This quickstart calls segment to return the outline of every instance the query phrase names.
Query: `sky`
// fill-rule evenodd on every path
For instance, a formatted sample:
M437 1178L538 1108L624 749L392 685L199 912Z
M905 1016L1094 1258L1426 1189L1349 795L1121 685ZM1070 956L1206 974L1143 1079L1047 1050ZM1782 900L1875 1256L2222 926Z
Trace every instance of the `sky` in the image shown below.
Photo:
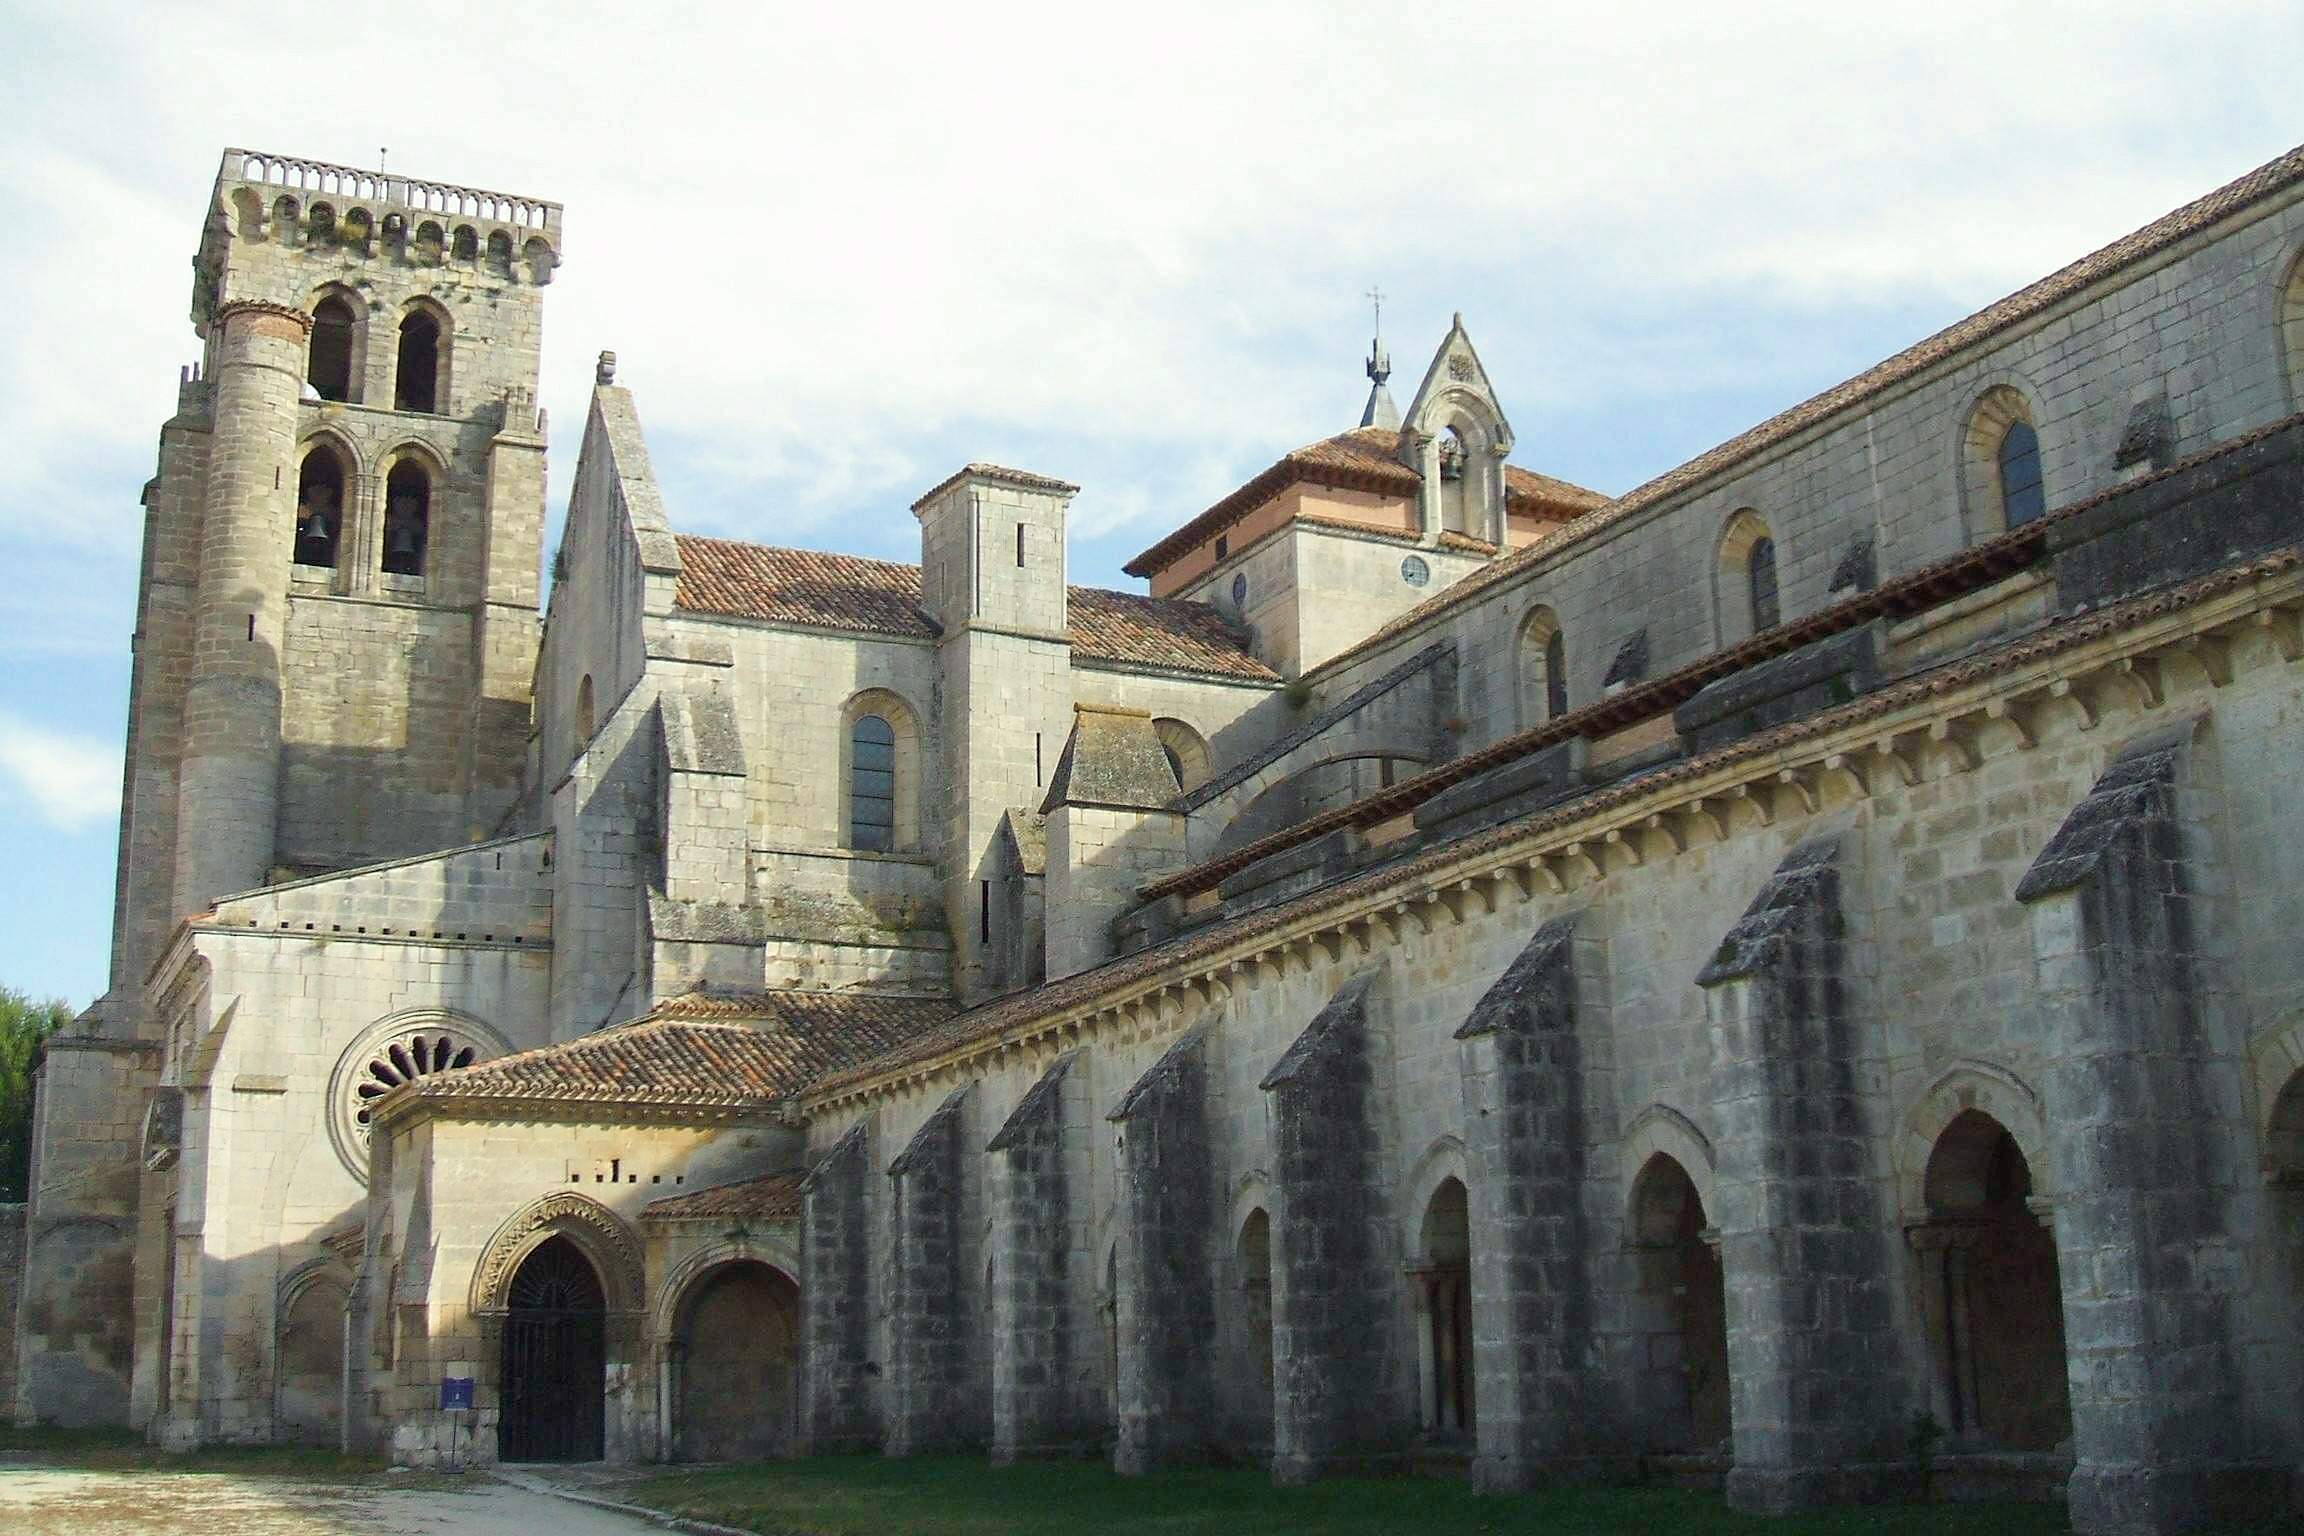
M181 366L199 353L187 316L192 258L222 148L270 149L565 203L565 260L546 296L543 399L552 420L556 520L598 351L612 349L637 400L673 524L683 530L916 560L911 499L967 460L991 460L1074 480L1073 580L1131 587L1124 562L1289 449L1356 424L1375 286L1402 404L1460 311L1515 428L1517 463L1620 493L2304 139L2304 19L2292 5L2218 3L1834 5L1273 4L1053 5L249 5L0 0L0 284L0 463L0 984L84 1005L104 990L140 526L139 498Z

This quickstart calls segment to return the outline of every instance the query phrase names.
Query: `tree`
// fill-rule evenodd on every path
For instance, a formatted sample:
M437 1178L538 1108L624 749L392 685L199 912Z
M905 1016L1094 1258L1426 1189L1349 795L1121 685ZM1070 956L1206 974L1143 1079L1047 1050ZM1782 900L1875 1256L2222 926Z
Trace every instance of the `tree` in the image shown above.
M34 1079L48 1038L64 1027L73 1017L71 1008L61 999L38 1001L15 989L0 985L0 1201L21 1201L27 1198L32 1136Z

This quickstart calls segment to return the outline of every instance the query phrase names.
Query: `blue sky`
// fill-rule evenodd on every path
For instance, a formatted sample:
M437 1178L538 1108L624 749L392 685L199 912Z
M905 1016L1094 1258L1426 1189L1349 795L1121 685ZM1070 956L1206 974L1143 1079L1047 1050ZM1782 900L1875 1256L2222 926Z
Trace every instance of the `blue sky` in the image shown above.
M0 556L10 573L0 646L0 982L85 1003L104 988L142 483L194 338L185 317L192 255L219 151L228 144L370 165L565 202L568 258L548 296L546 371L559 511L595 352L613 348L638 399L676 526L701 532L916 558L910 499L963 461L988 458L1075 479L1074 579L1123 585L1122 562L1278 455L1357 419L1370 284L1381 284L1402 399L1459 309L1514 420L1520 463L1619 492L2293 145L2304 29L2291 5L1672 6L1050 5L823 7L397 6L343 20L304 7L14 2L0 75L0 275L19 302L0 310Z

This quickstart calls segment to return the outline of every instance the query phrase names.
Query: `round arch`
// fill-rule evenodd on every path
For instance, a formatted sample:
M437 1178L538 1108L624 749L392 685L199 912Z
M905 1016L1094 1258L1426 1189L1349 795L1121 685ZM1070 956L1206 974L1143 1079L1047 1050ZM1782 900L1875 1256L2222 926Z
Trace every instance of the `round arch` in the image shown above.
M1517 625L1513 652L1518 729L1528 730L1568 711L1563 632L1557 613L1548 605L1538 604L1530 608Z
M1742 507L1729 515L1716 542L1713 566L1713 602L1717 643L1722 649L1769 627L1763 606L1776 597L1777 573L1785 566L1782 549L1768 522L1756 508ZM1757 590L1763 578L1754 570L1754 562L1765 544L1768 561L1765 577L1766 597ZM1779 603L1776 619L1782 617Z
M1157 717L1153 722L1154 732L1178 777L1180 793L1190 793L1206 781L1212 772L1212 758L1205 736L1185 721L1172 717Z
M2054 1185L2045 1120L2036 1094L2016 1075L1987 1061L1964 1059L1951 1064L1927 1086L1904 1117L1896 1146L1895 1168L1900 1216L1909 1225L1931 1219L1927 1185L1930 1167L1945 1131L1962 1115L1974 1110L1990 1117L2012 1136L2031 1173L2035 1197L2053 1199Z
M392 392L394 410L425 414L451 414L450 387L455 322L446 307L427 295L419 295L402 304L395 327L395 362Z
M796 1425L801 1292L793 1264L776 1262L750 1243L722 1241L688 1258L665 1284L656 1336L662 1351L662 1418L673 1458L685 1461L755 1460L779 1454L790 1446Z
M1983 388L1963 418L1958 435L1958 463L1963 521L1970 544L2007 532L2000 462L2001 443L2012 426L2021 423L2038 432L2040 424L2031 402L2036 393L2011 374Z
M277 1431L294 1443L336 1448L342 1425L346 1313L354 1278L348 1266L332 1255L309 1260L284 1276L277 1287L274 1320L273 1410Z
M2262 1151L2263 1170L2267 1178L2304 1185L2304 1013L2259 1032L2250 1042L2248 1052Z
M2291 411L2304 410L2304 246L2286 268L2278 299L2278 332L2282 345Z
M840 846L856 847L859 766L857 755L857 726L871 716L885 721L891 731L892 819L889 853L913 853L920 848L922 840L920 793L924 753L919 713L904 696L888 688L875 686L858 691L843 703L838 722L840 817L837 841Z
M621 1217L589 1197L570 1191L558 1191L529 1202L505 1220L487 1242L474 1269L469 1295L469 1311L478 1316L501 1316L508 1310L511 1281L528 1255L555 1237L564 1237L594 1264L610 1312L634 1313L642 1308L645 1295L645 1267L641 1240Z

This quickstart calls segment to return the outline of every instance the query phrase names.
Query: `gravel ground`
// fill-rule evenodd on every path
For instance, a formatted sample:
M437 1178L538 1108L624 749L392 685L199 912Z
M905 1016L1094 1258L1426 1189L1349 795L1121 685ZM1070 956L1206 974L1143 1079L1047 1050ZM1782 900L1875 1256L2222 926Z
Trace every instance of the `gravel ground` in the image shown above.
M285 1536L479 1536L483 1533L521 1533L525 1536L629 1536L657 1529L635 1518L584 1507L479 1476L456 1480L425 1478L419 1486L393 1487L389 1479L364 1480L354 1485L218 1473L120 1472L0 1466L0 1530L11 1536Z

